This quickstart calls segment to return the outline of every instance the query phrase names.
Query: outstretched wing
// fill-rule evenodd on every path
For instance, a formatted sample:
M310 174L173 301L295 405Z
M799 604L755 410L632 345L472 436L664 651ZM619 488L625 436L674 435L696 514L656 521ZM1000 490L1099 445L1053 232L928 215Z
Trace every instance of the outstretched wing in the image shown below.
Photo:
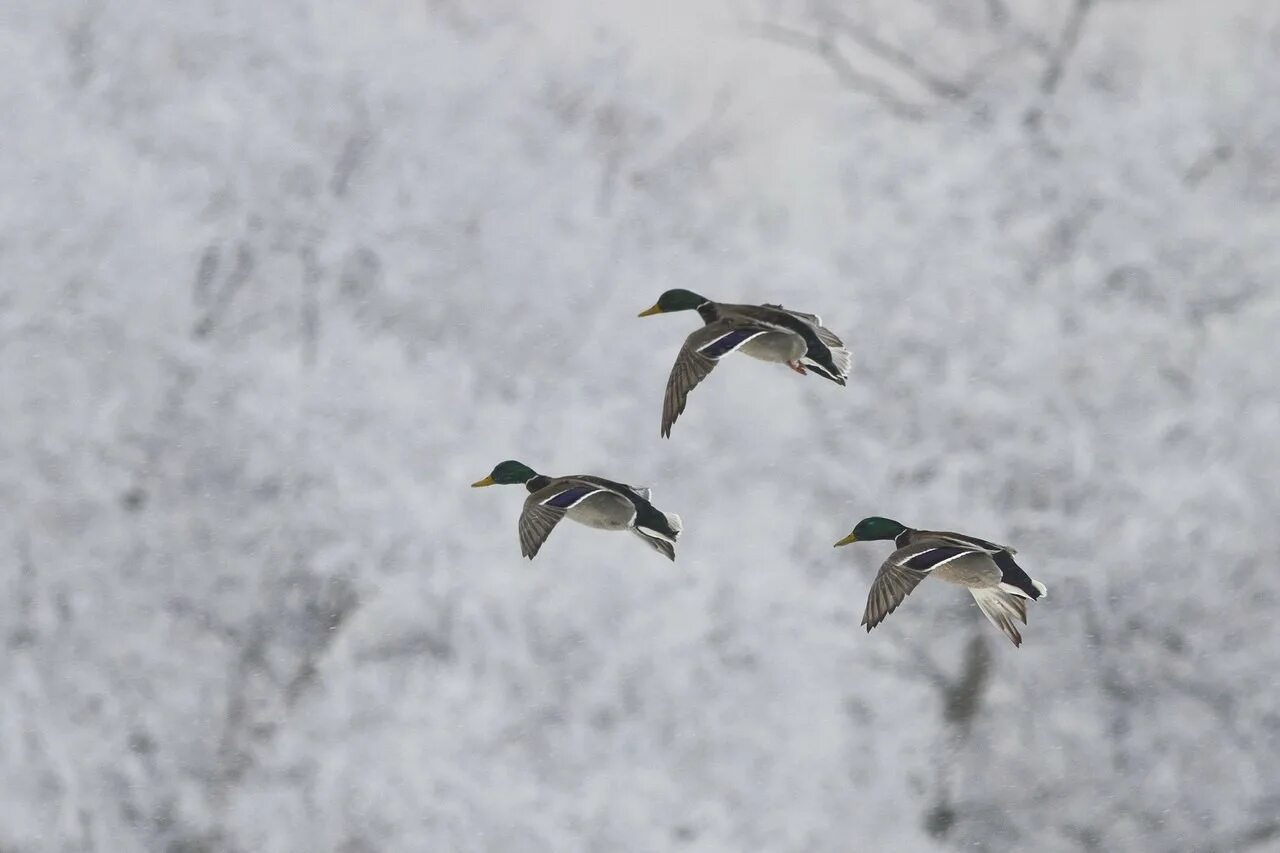
M692 333L681 348L669 377L664 398L661 431L662 437L669 437L672 425L684 410L689 392L709 374L720 358L756 337L769 331L768 327L753 325L722 318L706 325Z
M881 567L871 586L861 623L869 631L880 623L899 606L902 602L927 575L927 572L912 570L894 562L891 556Z
M998 587L980 589L972 588L970 591L981 611L988 620L999 629L1017 646L1021 646L1022 638L1016 623L1027 624L1025 599L1012 594Z
M557 480L526 497L523 510L518 522L518 530L522 555L532 560L558 522L564 517L568 510L593 494L607 490L600 485L565 478Z
M872 584L861 624L865 625L868 632L898 608L905 599L928 574L940 566L969 554L980 553L971 548L933 541L912 544L897 550L883 563Z
M518 531L522 555L531 559L537 554L543 543L557 524L565 516L565 510L557 508L547 507L534 502L532 495L526 501L518 523Z

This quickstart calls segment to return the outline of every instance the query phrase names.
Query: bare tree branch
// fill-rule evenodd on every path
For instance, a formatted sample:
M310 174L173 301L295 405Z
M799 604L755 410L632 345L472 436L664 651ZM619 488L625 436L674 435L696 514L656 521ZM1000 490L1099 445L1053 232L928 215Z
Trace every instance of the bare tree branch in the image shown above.
M724 153L730 146L722 134L717 133L717 128L726 111L730 101L729 93L722 89L715 97L706 118L678 138L661 153L654 157L645 165L634 168L629 175L632 185L640 186L652 183L655 177L678 168L682 164L688 164L692 167L704 170L710 168L716 157Z
M350 133L332 169L329 184L331 192L338 197L344 196L349 188L352 175L367 158L368 153L373 144L372 134L362 128Z
M1280 836L1280 820L1274 819L1268 819L1257 823L1247 831L1241 834L1238 841L1227 846L1237 849L1249 849L1267 844Z
M9 648L23 647L31 644L35 638L35 623L33 614L35 601L36 568L32 555L29 534L24 530L17 535L16 544L19 572L16 596L10 591L11 599L16 598L18 626L11 632L8 641Z
M961 82L957 85L962 95L966 97L974 92L983 81L999 67L1002 61L1026 49L1035 50L1035 46L1023 40L1011 42L993 50L976 61L965 74Z
M757 35L780 44L810 53L822 59L845 87L867 94L877 100L893 114L901 118L916 121L926 119L926 111L923 106L909 102L881 80L858 70L827 35L814 35L772 23L760 23L750 28Z
M932 71L909 51L886 41L859 22L837 10L823 9L818 22L823 31L815 34L773 23L761 23L749 26L752 32L767 39L816 55L824 61L844 85L874 97L897 116L918 121L927 118L932 103L916 103L883 80L858 68L839 47L838 40L843 37L874 59L891 67L923 88L935 100L956 100L968 97L1008 57L1026 50L1046 57L1055 52L1048 42L1013 21L1003 3L998 2L991 12L1001 22L992 26L1011 30L1011 36L1003 39L1003 44L976 60L958 80ZM1078 39L1081 21L1071 28L1070 39ZM1057 52L1065 59L1067 53Z
M174 617L189 621L201 630L217 637L227 643L239 643L242 639L240 629L219 618L210 610L186 597L176 596L166 602L164 610Z
M1053 48L1040 83L1040 90L1046 97L1051 97L1059 87L1067 66L1079 42L1086 19L1096 0L1074 0L1061 36Z
M309 243L302 247L300 255L302 266L302 284L300 322L300 330L302 341L302 363L308 368L314 367L317 355L320 319L318 294L321 272L314 245Z
M943 717L946 722L956 727L963 737L967 737L974 719L981 708L983 697L990 680L992 665L992 656L979 626L972 634L966 648L961 671L953 678L948 679L940 686L943 697Z
M847 37L864 50L900 70L940 98L957 98L966 95L967 91L958 84L934 73L923 66L908 52L884 41L865 27L842 13L832 10L824 11L824 17Z
M193 326L192 337L199 339L207 338L214 330L223 317L234 297L251 276L254 266L254 258L253 251L247 243L241 242L237 248L235 265L225 278L221 287L209 297L209 304L204 316ZM203 287L207 290L207 283L201 285L201 276L205 275L212 276L215 267L207 250L201 259L197 273L197 290Z
M206 248L199 261L193 287L193 295L195 303L202 306L207 305L212 289L213 281L218 269L220 257L220 247L215 243L210 243Z
M987 10L988 22L994 27L1002 27L1009 21L1010 17L1009 9L1002 0L985 0L985 5Z
M1219 166L1229 161L1234 154L1232 146L1226 143L1219 143L1194 161L1184 174L1183 179L1185 185L1193 187L1200 183Z
M1050 156L1058 156L1059 152L1043 132L1043 121L1047 107L1061 84L1069 63L1075 52L1088 16L1097 0L1074 0L1060 37L1051 47L1048 53L1045 69L1039 82L1040 98L1038 103L1028 108L1023 119L1025 126L1032 131Z

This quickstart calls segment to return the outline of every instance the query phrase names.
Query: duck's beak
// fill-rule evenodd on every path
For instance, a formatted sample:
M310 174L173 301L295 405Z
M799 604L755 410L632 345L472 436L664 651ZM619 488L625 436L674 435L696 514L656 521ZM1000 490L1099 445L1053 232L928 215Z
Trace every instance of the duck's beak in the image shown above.
M653 306L640 313L638 317L644 317L653 315L663 313L663 310L656 302Z
M471 484L472 488L490 486L495 485L495 481L492 476L486 476L486 477Z
M835 543L833 547L840 547L857 541L856 534L851 533Z

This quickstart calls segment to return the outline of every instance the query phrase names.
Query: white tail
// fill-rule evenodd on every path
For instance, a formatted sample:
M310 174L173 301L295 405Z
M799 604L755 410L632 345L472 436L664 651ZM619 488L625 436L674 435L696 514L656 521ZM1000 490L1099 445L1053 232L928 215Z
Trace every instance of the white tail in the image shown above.
M674 513L663 513L672 529L678 535L683 531L683 525L680 516Z
M839 373L841 378L847 379L852 368L852 356L848 349L841 347L831 347L830 351L833 363Z

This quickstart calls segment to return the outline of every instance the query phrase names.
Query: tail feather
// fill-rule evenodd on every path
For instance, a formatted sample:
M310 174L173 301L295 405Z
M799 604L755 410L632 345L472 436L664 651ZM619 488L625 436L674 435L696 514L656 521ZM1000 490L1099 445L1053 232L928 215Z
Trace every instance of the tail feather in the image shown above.
M643 528L636 527L632 528L633 532L649 545L672 561L675 561L675 551L674 542L658 535Z
M852 367L852 356L849 350L843 347L832 347L830 350L832 362L841 378L847 378L851 371Z
M1023 642L1016 622L1027 623L1025 599L1002 589L998 586L983 588L970 588L971 593L981 611L991 623L1001 630L1017 647Z
M811 347L808 354L802 359L803 364L817 374L840 385L844 386L852 367L852 357L849 351L843 347L825 346L823 348Z
M845 379L841 376L832 372L829 368L811 360L806 358L801 360L804 366L814 373L835 383L842 386L846 385Z
M1032 579L1016 562L1010 553L1006 551L1001 551L993 556L994 561L1002 573L1001 586L1008 591L1032 600L1037 600L1047 592L1046 587L1041 583Z
M649 506L649 511L638 515L631 529L647 543L674 562L675 556L675 544L683 528L682 521L678 515L659 511Z
M664 513L646 502L637 507L637 512L632 522L633 527L643 534L660 538L672 543L676 541L682 529L682 522L679 516L672 513Z

